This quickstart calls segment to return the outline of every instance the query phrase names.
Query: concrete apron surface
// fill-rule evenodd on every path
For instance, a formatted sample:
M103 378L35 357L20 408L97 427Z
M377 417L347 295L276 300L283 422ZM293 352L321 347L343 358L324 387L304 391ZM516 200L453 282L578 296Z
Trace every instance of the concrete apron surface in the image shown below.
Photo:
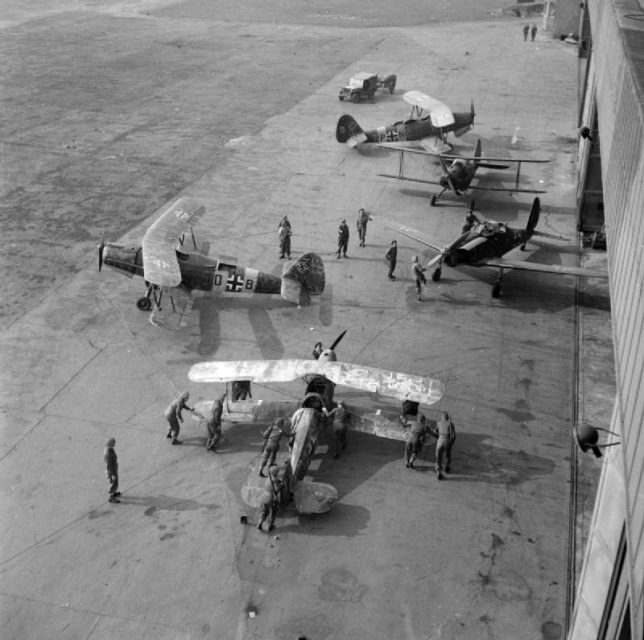
M214 253L238 257L240 263L278 274L277 223L287 213L293 226L293 254L313 250L321 253L327 268L327 291L310 307L298 308L276 297L177 298L178 314L166 300L155 328L133 303L144 291L143 282L96 270L95 260L3 332L2 540L0 604L4 638L155 638L316 639L407 638L412 639L563 638L575 309L575 280L543 274L507 273L499 301L489 297L495 272L444 269L440 283L429 283L418 303L409 269L412 254L428 260L433 252L379 224L383 218L415 227L438 245L449 243L460 230L465 207L448 200L430 208L431 188L379 178L376 174L397 172L397 155L380 149L353 151L334 141L335 123L348 111L367 129L408 117L401 93L416 88L446 101L454 111L467 111L473 98L478 120L474 130L456 142L456 150L470 153L480 136L485 153L551 157L551 164L523 168L523 184L543 188L541 230L574 238L574 181L577 60L572 50L559 41L522 42L515 20L384 31L378 43L283 114L270 118L260 132L228 140L225 160L182 191L203 201L208 209L198 233L212 240ZM224 445L217 455L205 451L203 427L188 417L182 426L183 447L168 447L162 410L179 390L190 389L192 401L216 396L224 386L188 383L188 367L199 360L307 357L317 339L327 345L344 329L349 330L337 350L340 360L437 377L447 384L445 399L425 412L451 411L458 432L451 473L444 483L435 479L433 447L427 448L413 471L404 467L402 444L351 433L346 453L334 461L321 446L310 472L314 479L336 485L340 501L328 515L312 517L283 512L271 536L239 523L241 514L256 522L239 493L261 444L259 425L226 425ZM358 106L337 101L337 91L352 73L362 70L395 71L399 76L397 92ZM475 198L482 216L525 226L533 196L482 193ZM107 436L116 437L123 503L107 504L102 454ZM532 242L527 255L538 261L576 263L574 241ZM355 407L396 409L396 402L338 387L336 395ZM299 398L302 384L254 386L255 398ZM334 256L338 223L345 217L351 229L347 260ZM358 247L355 221L360 205L372 212L365 248ZM384 255L392 239L399 240L397 281L388 281ZM436 163L413 160L408 174L437 176ZM487 171L493 184L514 182L512 172ZM127 235L138 240L151 220L145 221ZM253 109L252 100L240 99L240 109ZM204 93L217 109L216 90Z

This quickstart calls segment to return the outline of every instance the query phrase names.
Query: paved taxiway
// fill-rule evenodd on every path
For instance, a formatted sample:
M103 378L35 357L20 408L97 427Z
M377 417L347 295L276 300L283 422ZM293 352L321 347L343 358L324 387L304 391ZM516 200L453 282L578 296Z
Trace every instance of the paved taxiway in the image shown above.
M4 138L5 149L22 149L16 159L44 163L33 192L45 184L47 160L63 153L69 170L56 173L58 222L79 245L70 262L84 265L76 275L58 276L44 291L25 255L16 263L35 294L7 311L2 340L2 490L0 580L0 625L6 638L215 638L219 639L506 638L563 638L574 372L577 330L591 347L583 350L583 418L601 424L611 406L609 312L604 284L583 283L581 315L575 305L575 279L524 273L506 274L501 301L488 295L494 273L447 271L418 304L407 269L412 254L432 255L400 236L398 281L389 283L383 256L393 234L377 223L384 216L420 229L438 242L448 242L461 226L463 208L450 203L431 209L427 190L376 177L396 169L397 158L382 151L352 152L334 142L336 118L346 110L368 126L389 123L408 114L399 94L408 89L423 89L462 111L474 98L478 125L456 147L466 151L481 136L485 150L552 156L552 164L524 170L524 183L544 185L542 229L574 237L574 180L577 59L568 45L539 36L536 43L523 43L516 20L372 30L208 23L174 18L105 18L88 12L76 27L81 38L121 25L130 63L141 53L141 66L116 65L134 92L142 84L157 91L134 123L127 112L116 118L108 84L97 86L96 128L83 145L44 156L42 147ZM258 426L229 427L221 454L207 454L200 425L186 420L183 447L168 447L162 411L177 390L190 388L193 399L215 396L221 390L187 383L188 366L201 359L306 357L318 338L327 344L345 327L349 331L337 350L340 359L439 377L447 384L446 397L436 408L452 411L458 432L451 477L440 484L431 472L431 450L413 472L403 466L401 444L355 434L339 461L320 455L314 466L315 478L338 486L340 503L325 517L279 517L275 538L241 525L240 489L260 445ZM327 264L328 290L312 307L298 309L280 300L199 298L181 318L163 311L159 330L133 305L144 285L108 271L98 274L87 244L105 226L114 238L121 223L132 241L141 237L151 212L179 189L207 204L203 232L215 239L215 250L267 271L278 272L276 222L287 212L294 228L293 251L318 250ZM298 46L312 69L316 55L333 61L335 74L320 73L265 107L256 106L255 88L148 77L158 42L187 58L186 69L216 57L204 43L207 29L217 36L268 47L285 70L290 64L284 44ZM356 106L338 102L337 89L355 70L397 71L398 93ZM45 38L53 55L72 56L69 41L52 37L51 25L72 25L64 15L11 27L29 51ZM482 214L517 224L526 221L530 196L477 196ZM247 128L211 129L177 116L197 103L203 116L212 110L243 110L251 121ZM108 434L116 437L124 502L108 505L101 450ZM109 193L95 195L88 218L66 219L65 183L75 190L78 209L82 185L109 175ZM535 259L575 263L574 243L531 244ZM48 119L23 122L25 139L63 130L70 145L75 119L63 123ZM334 256L337 224L346 216L352 232L348 261ZM354 219L361 204L373 212L365 249L357 248ZM297 384L255 388L256 397L297 397L302 388ZM189 142L206 150L187 157L183 174L167 159ZM374 409L383 403L342 388L337 397ZM67 93L54 90L43 110L69 109ZM42 211L15 233L16 244L37 227ZM95 57L84 68L87 81L102 77ZM151 137L146 127L153 115L165 124ZM249 51L237 61L250 71ZM134 44L138 36L150 47L143 52ZM159 186L149 202L139 196ZM517 126L520 143L509 147ZM18 172L4 167L10 183ZM110 220L111 202L120 215ZM137 149L137 130L146 142Z

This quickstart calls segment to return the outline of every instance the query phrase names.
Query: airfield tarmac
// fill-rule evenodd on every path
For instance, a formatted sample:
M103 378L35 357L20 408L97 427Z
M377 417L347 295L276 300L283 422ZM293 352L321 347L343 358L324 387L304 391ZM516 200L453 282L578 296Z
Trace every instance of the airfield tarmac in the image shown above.
M333 139L337 117L347 111L368 127L389 123L409 114L400 97L408 89L421 89L464 111L474 98L478 124L455 148L467 153L481 136L484 152L553 157L551 164L523 170L523 183L545 188L540 229L575 239L574 184L577 58L569 46L540 34L534 44L521 41L519 20L501 19L412 26L383 2L376 17L339 9L336 13L284 3L270 12L253 4L217 4L217 15L207 15L205 3L99 2L34 4L35 18L4 2L3 206L6 246L3 259L0 617L3 638L125 638L344 639L381 638L438 639L521 638L555 640L564 637L571 478L581 469L576 493L580 542L598 465L587 457L571 469L571 426L575 415L596 425L608 422L613 395L608 294L604 283L545 275L508 272L500 301L489 297L494 272L444 270L441 283L428 285L419 304L408 271L411 254L432 257L422 246L399 236L398 281L388 282L383 255L394 235L377 221L385 217L414 227L439 244L449 242L460 229L464 208L449 201L429 207L429 188L382 179L375 174L397 170L397 156L378 150L351 152ZM259 426L225 426L226 443L219 455L205 452L203 427L187 418L182 447L168 447L162 411L177 391L188 387L194 400L216 396L223 388L188 383L188 366L203 359L307 357L318 338L328 345L344 328L349 331L337 349L340 360L439 377L447 386L446 398L426 412L452 411L458 434L450 480L436 482L431 448L412 472L402 463L402 444L355 434L339 461L319 453L312 477L337 486L341 500L329 514L312 518L285 513L272 537L239 523L246 510L239 491L260 448ZM213 239L214 252L238 257L240 263L279 274L276 225L286 212L294 226L293 252L318 250L327 265L327 291L310 307L299 309L278 298L202 298L175 314L165 304L158 329L133 305L144 284L95 267L99 234L138 241L158 208L180 194L201 198L208 208L200 233ZM352 73L362 70L398 73L397 93L360 106L338 102L337 91ZM532 198L527 194L476 195L482 215L524 225ZM123 502L107 504L102 454L107 435L117 437ZM531 242L534 260L576 263L575 241ZM396 408L393 403L341 388L335 396L368 410ZM255 398L298 398L301 384L254 386ZM347 261L334 255L337 224L346 217L352 233ZM355 218L362 204L373 213L365 248L356 247ZM421 22L422 3L413 3L412 21ZM490 183L514 178L496 171ZM577 406L576 363L582 371ZM421 175L427 165L408 165Z

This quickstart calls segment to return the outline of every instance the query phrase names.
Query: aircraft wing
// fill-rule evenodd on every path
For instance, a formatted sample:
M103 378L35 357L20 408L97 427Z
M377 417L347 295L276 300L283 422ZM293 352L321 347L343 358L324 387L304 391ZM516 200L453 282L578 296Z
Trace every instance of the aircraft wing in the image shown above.
M298 379L306 375L323 373L323 364L315 360L283 359L285 360L226 361L213 361L194 364L189 370L188 377L194 382L225 382L237 380L250 380L256 382L286 382Z
M407 399L426 404L434 404L442 398L445 389L444 384L433 378L391 371L357 364L338 362L318 363L317 373L322 373L334 383L403 400Z
M455 121L453 114L447 105L419 91L408 91L403 96L403 100L409 104L418 108L428 113L433 126L440 128L452 125Z
M181 235L191 227L205 211L204 205L192 198L184 197L169 205L161 215L148 229L143 238L142 243L144 279L157 286L172 287L178 286L181 282L181 273L176 254L176 244Z
M383 225L408 237L428 246L438 252L442 252L443 248L437 246L429 242L420 236L420 232L410 227L403 225L391 223L385 220L381 220Z
M429 180L416 178L411 178L404 176L400 175L388 174L383 174L381 173L377 176L391 178L401 180L421 183L426 184L436 185L440 186L440 182L436 181Z
M498 259L480 261L476 266L487 266L501 268L509 268L537 272L552 273L562 275L569 275L603 278L608 278L608 271L603 271L573 266L538 263L518 260Z
M470 190L489 191L509 192L516 193L530 193L535 194L542 193L546 193L546 190L528 189L524 189L513 187L493 187L477 185L471 185L467 188Z

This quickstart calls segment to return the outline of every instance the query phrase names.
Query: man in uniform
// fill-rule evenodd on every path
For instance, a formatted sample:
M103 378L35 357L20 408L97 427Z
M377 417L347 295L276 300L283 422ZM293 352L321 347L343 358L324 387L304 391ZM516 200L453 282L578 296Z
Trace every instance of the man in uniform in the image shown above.
M339 401L338 406L329 412L323 407L323 413L333 419L333 427L335 439L335 446L334 459L338 458L341 450L346 449L346 435L349 418L349 413L346 408L344 401Z
M278 228L278 233L280 248L280 258L286 258L290 259L291 255L291 240L292 230L290 222L285 214L280 222Z
M247 396L248 397L252 398L251 389L251 380L235 380L232 384L232 401L234 402L246 400Z
M346 220L342 220L342 221L338 229L338 243L337 256L338 260L341 256L341 253L343 253L344 257L347 258L347 252L349 237L349 229Z
M263 531L262 526L267 518L269 522L268 533L273 529L277 510L279 508L282 483L279 478L279 473L280 469L276 464L269 467L268 475L264 487L264 491L259 501L259 516L257 529Z
M222 435L221 429L222 423L221 421L223 413L223 401L227 394L226 392L222 396L214 401L210 414L206 419L206 426L208 434L208 438L206 444L206 449L214 452L221 439Z
M428 428L426 417L421 414L411 423L411 428L405 448L405 459L407 468L413 468L415 459L416 459L424 443Z
M397 260L397 241L393 240L390 247L385 255L385 257L389 265L389 269L388 278L391 280L395 280L394 271L396 266Z
M426 284L426 279L424 275L425 268L422 267L419 262L418 256L412 256L412 276L415 280L417 296L419 301L421 300L421 294L422 284Z
M189 397L189 392L184 390L166 409L164 415L170 426L166 437L171 439L171 444L175 445L182 444L178 437L180 430L180 422L183 422L182 413L183 409L193 412L195 410L186 404Z
M451 420L449 413L443 412L441 419L437 423L436 429L432 434L437 437L436 450L436 459L435 470L439 481L443 479L443 471L449 474L451 461L451 450L456 437L454 424Z
M370 215L364 208L360 208L358 214L357 224L357 228L359 239L359 243L361 247L365 246L366 235L367 225L368 221L372 219Z
M118 498L121 494L118 490L118 467L117 456L114 450L115 442L115 438L109 438L106 443L106 447L104 453L104 459L106 466L106 474L109 485L109 502L114 503L121 503Z
M263 452L263 456L259 472L260 477L266 477L263 472L264 468L268 465L270 467L275 461L276 455L279 450L281 438L286 435L283 430L284 424L284 417L277 417L271 426L266 429L262 434L265 441Z

